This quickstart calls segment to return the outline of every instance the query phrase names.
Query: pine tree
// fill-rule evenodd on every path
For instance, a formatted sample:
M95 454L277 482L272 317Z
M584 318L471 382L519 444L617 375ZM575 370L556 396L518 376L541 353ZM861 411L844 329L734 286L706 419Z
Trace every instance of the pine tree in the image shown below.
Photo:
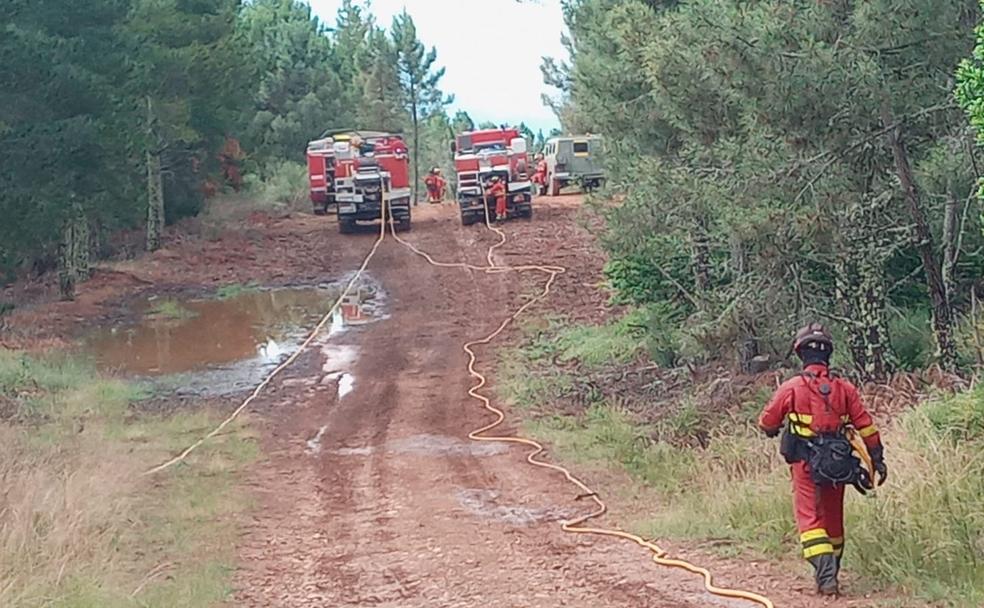
M202 0L192 3L175 0L135 0L125 28L133 54L133 76L129 83L128 96L145 109L141 143L146 155L146 190L148 197L147 248L153 250L160 246L162 229L160 201L164 201L172 215L198 212L202 197L197 186L204 178L199 172L217 165L217 151L245 104L244 73L240 68L242 54L234 35L238 6L237 0Z
M292 0L257 0L244 7L237 24L237 37L245 46L255 72L252 84L253 107L244 121L244 145L260 163L279 162L285 159L303 160L306 142L327 129L352 126L355 120L354 104L347 98L353 60L346 56L347 50L334 49L325 29L312 14L309 5ZM337 34L347 40L359 34L349 31L350 27L361 30L362 26L355 25L342 28ZM349 6L351 10L358 16L357 8Z
M76 279L85 279L88 274L89 223L103 217L126 216L127 144L120 119L118 89L128 73L117 28L126 15L126 3L115 0L95 0L86 4L16 0L4 7L6 23L0 42L0 72L5 80L0 92L0 225L0 269L7 273L28 262L49 258L57 260L60 270L63 297L73 298Z
M415 24L405 9L402 14L395 18L392 27L392 35L397 53L397 63L405 106L410 115L413 159L414 205L419 197L421 181L419 157L420 153L420 120L442 110L454 100L445 96L437 86L445 72L445 68L435 69L436 49L432 48L428 51L418 38Z
M358 105L357 120L358 126L368 129L395 132L402 132L407 120L403 95L397 65L398 58L396 48L381 28L374 28L369 32L366 46L356 59L361 73L355 82L362 95Z

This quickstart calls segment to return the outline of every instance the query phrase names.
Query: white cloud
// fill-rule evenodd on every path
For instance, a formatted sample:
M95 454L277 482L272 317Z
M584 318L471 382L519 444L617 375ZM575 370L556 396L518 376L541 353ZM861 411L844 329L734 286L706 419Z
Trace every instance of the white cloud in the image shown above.
M414 19L420 39L429 47L436 46L438 55L437 65L447 68L441 89L456 96L452 110L464 109L477 121L516 124L524 120L530 127L548 129L558 126L556 117L541 101L541 94L556 94L554 90L543 83L540 65L543 56L567 57L560 40L564 27L560 0L533 0L520 3L513 0L372 0L371 9L381 24L389 27L393 18L405 8ZM326 23L333 24L341 0L309 0L314 12Z

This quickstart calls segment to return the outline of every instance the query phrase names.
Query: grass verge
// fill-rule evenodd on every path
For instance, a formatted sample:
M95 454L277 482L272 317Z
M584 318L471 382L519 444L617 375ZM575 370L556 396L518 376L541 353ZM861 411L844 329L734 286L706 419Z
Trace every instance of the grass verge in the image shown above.
M656 538L712 540L729 553L750 552L778 557L796 555L797 539L791 514L787 468L777 454L777 443L761 436L744 415L744 405L735 413L720 412L717 424L688 398L654 407L624 407L624 401L601 395L589 396L590 406L572 413L562 402L571 398L571 391L588 384L583 377L599 366L620 364L625 348L611 349L612 327L570 329L554 323L528 325L526 343L503 354L497 385L502 396L527 415L526 431L550 444L559 459L583 466L610 467L627 473L638 486L631 494L654 496L659 508L627 525L632 530ZM873 496L862 497L849 489L846 567L877 586L892 587L926 600L956 607L984 606L984 387L954 396L941 396L899 417L884 433L891 480ZM572 372L559 369L553 363L571 351L563 336L579 335L578 353L591 346L584 365ZM697 445L688 438L700 427L706 438ZM659 409L658 415L640 416Z
M219 300L225 300L234 299L243 295L257 292L261 289L260 285L254 282L250 282L245 284L240 283L225 285L219 288L216 292L215 297Z
M187 463L159 476L144 478L139 475L215 425L214 416L206 411L182 412L164 417L137 413L129 404L144 396L134 385L96 375L89 366L69 358L36 357L9 351L0 353L0 398L13 405L0 431L0 605L18 608L201 607L215 605L228 595L236 534L234 516L249 505L239 487L241 469L258 453L254 439L242 425L203 446Z
M171 320L179 320L191 318L196 316L196 312L182 305L179 301L171 299L164 299L153 302L146 314L152 317Z

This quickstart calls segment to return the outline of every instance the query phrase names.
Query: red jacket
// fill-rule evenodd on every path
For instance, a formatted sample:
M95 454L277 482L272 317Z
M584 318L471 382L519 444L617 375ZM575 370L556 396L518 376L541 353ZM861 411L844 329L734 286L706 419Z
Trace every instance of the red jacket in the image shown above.
M506 188L504 183L500 181L493 184L486 191L487 195L496 197L500 197L504 196L506 192Z
M856 387L847 380L829 374L827 366L820 364L814 364L806 367L803 373L788 380L779 387L762 413L758 423L761 429L769 433L778 432L786 420L791 434L808 439L820 433L830 433L838 431L845 424L853 425L864 440L869 449L881 446L880 435L871 417L862 404ZM823 386L830 388L826 401L823 395Z

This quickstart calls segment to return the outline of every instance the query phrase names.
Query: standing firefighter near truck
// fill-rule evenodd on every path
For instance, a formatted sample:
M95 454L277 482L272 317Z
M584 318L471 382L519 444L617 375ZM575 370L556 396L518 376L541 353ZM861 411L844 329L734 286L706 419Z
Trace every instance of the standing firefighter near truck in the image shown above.
M487 197L495 200L495 208L496 222L501 223L506 218L507 212L506 185L497 176L493 176L485 192Z
M877 473L879 486L887 479L887 473L880 437L871 417L862 404L855 385L829 372L829 364L834 346L832 335L822 324L814 323L801 329L794 338L793 349L804 365L803 372L780 386L759 418L759 426L770 438L782 434L780 451L790 466L792 479L794 512L804 556L814 567L818 594L828 596L839 595L838 580L844 546L844 491L851 484L863 494L874 487L872 476Z

